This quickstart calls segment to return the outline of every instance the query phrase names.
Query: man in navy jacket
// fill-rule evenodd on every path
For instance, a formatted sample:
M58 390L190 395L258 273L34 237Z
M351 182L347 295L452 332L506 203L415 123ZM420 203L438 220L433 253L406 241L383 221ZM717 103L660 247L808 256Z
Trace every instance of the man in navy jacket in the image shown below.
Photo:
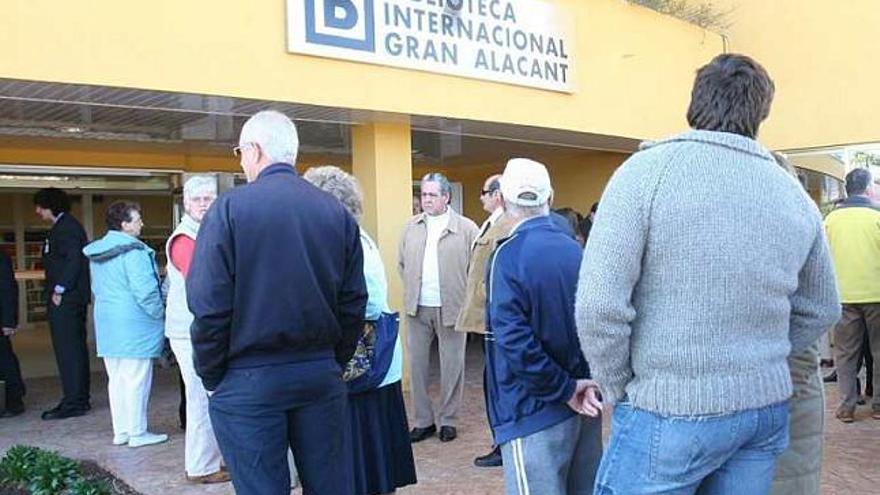
M589 369L581 351L574 320L574 304L581 254L580 246L568 235L559 229L548 215L552 189L546 168L540 163L525 159L509 160L501 180L501 189L506 211L517 223L509 237L501 241L489 262L487 315L488 319L486 380L489 398L489 414L496 441L501 445L507 493L521 495L531 493L546 495L591 494L602 451L600 408L596 385L589 379Z
M210 396L210 414L220 448L231 472L236 494L288 494L290 485L286 453L291 447L305 493L349 495L353 490L353 473L346 459L350 456L347 420L347 389L341 377L341 368L352 356L363 327L367 297L358 224L336 199L300 178L294 167L299 141L293 122L279 112L267 111L256 114L244 124L236 151L249 182L218 197L202 221L187 282L188 305L195 318L191 330L196 370Z

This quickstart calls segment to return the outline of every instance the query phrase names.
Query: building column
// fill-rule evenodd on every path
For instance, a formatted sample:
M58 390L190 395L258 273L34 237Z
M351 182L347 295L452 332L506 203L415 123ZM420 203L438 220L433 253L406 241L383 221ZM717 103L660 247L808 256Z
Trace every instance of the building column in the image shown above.
M411 129L408 121L400 123L371 123L352 127L352 169L364 192L364 211L361 225L375 240L381 252L386 271L389 303L392 309L403 313L403 285L397 270L398 244L403 227L411 217L412 199L412 180ZM403 387L409 389L409 366L404 364ZM401 313L401 337L405 343L405 319ZM408 358L404 351L404 362L408 364Z

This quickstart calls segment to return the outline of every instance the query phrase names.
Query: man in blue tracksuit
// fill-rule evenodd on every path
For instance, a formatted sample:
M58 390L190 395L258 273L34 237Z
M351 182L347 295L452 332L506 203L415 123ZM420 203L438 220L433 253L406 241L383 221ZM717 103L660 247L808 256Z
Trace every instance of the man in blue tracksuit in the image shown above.
M594 478L602 453L600 409L595 382L589 380L589 369L580 349L574 318L574 301L582 252L575 240L561 231L548 216L552 189L546 168L540 163L525 159L513 159L508 162L500 183L506 212L518 221L509 237L501 241L489 262L486 347L487 353L486 381L489 398L489 416L496 440L502 447L507 495L592 495Z
M218 197L201 222L193 260L186 282L188 306L195 318L191 330L195 368L210 396L209 411L219 445L230 471L238 495L287 495L291 491L286 451L292 450L305 494L349 495L354 492L347 410L347 389L340 369L353 355L363 328L367 294L363 272L363 255L357 223L338 200L298 177L294 165L299 144L294 124L282 113L267 111L256 114L244 124L236 151L249 182Z

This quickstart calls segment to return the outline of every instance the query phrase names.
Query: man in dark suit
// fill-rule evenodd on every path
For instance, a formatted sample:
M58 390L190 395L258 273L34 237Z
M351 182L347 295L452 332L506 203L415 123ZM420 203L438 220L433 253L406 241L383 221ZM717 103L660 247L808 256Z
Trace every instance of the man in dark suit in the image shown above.
M47 188L37 192L34 197L35 211L43 220L53 224L44 244L42 257L46 275L47 311L52 340L63 391L63 398L57 406L44 412L42 416L44 420L61 419L83 415L90 409L89 396L90 379L89 360L86 339L86 317L90 296L88 263L81 251L88 241L82 225L70 213L70 199L64 191L56 188Z
M24 412L23 396L25 391L18 360L12 347L10 337L16 333L18 321L18 287L15 281L11 259L4 251L0 250L0 380L5 381L5 410L0 410L0 417L11 417L19 415Z

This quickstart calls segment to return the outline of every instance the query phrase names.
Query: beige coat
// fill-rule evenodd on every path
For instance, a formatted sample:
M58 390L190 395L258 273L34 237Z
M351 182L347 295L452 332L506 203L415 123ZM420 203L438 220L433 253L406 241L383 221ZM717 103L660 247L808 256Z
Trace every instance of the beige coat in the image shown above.
M442 306L440 311L442 325L454 327L464 299L468 264L471 247L478 234L478 228L474 222L450 209L450 217L448 225L439 239L438 248L439 277ZM404 283L404 310L411 316L416 316L421 286L422 270L427 234L425 213L414 216L405 226L399 246L398 269Z
M464 303L456 324L456 331L486 334L485 309L487 296L486 285L486 272L487 264L499 240L508 237L515 223L508 215L501 215L475 242L472 251L468 271Z

